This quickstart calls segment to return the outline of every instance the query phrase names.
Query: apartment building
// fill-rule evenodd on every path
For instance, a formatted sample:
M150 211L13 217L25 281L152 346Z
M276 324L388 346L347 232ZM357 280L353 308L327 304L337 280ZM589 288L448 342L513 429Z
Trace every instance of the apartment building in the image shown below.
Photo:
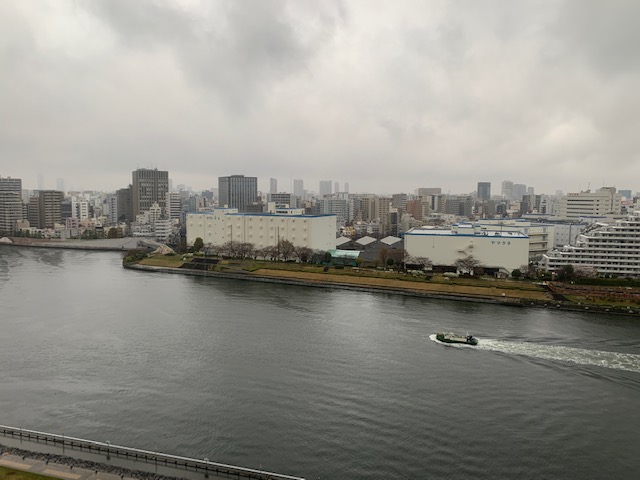
M576 267L584 267L592 269L600 275L640 277L640 211L635 211L626 218L609 224L601 223L595 223L585 228L578 238L575 245L568 245L544 255L541 263L543 268L552 272L570 264Z

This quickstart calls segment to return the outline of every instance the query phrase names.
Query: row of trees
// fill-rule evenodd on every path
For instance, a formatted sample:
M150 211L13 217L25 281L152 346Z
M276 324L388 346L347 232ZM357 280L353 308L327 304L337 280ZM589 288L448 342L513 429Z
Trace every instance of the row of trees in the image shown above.
M194 251L197 252L204 249L207 254L213 254L228 258L243 259L261 259L274 261L279 260L289 261L290 260L297 260L304 263L308 263L316 253L324 256L325 252L319 252L307 247L296 246L291 242L287 240L280 240L277 245L260 248L256 248L254 244L246 242L226 242L225 244L217 246L205 246L201 238L198 237L194 243Z

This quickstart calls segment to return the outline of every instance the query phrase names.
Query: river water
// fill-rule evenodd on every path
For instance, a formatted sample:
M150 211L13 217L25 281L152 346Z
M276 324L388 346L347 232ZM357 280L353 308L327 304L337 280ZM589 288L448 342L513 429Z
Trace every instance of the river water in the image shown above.
M122 269L118 253L0 247L0 423L187 456L318 479L473 478L477 479L632 478L640 466L640 318L561 312L366 293L148 273ZM446 346L429 339L438 329L473 333L481 340L478 348Z

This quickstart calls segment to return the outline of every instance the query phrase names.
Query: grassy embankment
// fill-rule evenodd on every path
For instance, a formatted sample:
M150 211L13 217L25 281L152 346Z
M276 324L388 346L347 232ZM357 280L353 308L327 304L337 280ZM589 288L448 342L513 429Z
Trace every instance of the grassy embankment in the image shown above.
M10 468L0 466L0 480L51 480L52 477L45 476L29 472L19 470L15 470Z
M309 283L340 284L439 295L474 297L509 302L524 303L528 302L545 303L558 303L550 291L539 283L526 280L499 280L485 277L475 278L447 278L441 275L436 275L427 279L402 272L388 271L371 268L331 267L326 272L322 266L295 263L248 260L221 260L217 264L210 267L210 271L225 273L238 273L283 279L301 280ZM640 307L640 288L627 286L596 286L563 284L555 282L552 286L555 293L565 297L563 304L580 308L591 306L601 309L611 308L618 312L626 313L626 309L637 311ZM143 265L178 268L190 259L179 255L157 256L142 259L139 263Z
M426 293L471 296L509 300L552 301L552 298L545 289L530 282L521 282L490 279L460 278L449 279L439 275L434 276L428 280L408 274L364 268L331 268L325 273L323 266L307 265L296 263L257 261L251 260L222 260L210 269L215 272L240 273L251 275L302 280L309 282L350 284L356 286L397 289ZM179 254L170 256L153 256L140 261L140 265L180 268L185 262Z

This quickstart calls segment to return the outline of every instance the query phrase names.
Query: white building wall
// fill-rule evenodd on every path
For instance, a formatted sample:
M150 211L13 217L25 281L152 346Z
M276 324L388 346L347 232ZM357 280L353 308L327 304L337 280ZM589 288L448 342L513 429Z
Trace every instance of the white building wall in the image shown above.
M527 264L529 259L529 237L518 232L508 231L485 231L479 234L472 228L459 230L419 229L412 229L405 234L405 249L409 255L428 258L436 265L454 265L456 261L471 255L485 267L502 267L509 271Z
M237 242L250 243L259 248L277 245L279 240L289 240L296 246L305 246L315 250L325 250L334 249L336 244L336 217L332 215L314 216L299 215L239 214L226 209L203 213L191 213L187 215L187 245L193 245L195 239L199 237L203 239L205 245L219 246L231 241Z

